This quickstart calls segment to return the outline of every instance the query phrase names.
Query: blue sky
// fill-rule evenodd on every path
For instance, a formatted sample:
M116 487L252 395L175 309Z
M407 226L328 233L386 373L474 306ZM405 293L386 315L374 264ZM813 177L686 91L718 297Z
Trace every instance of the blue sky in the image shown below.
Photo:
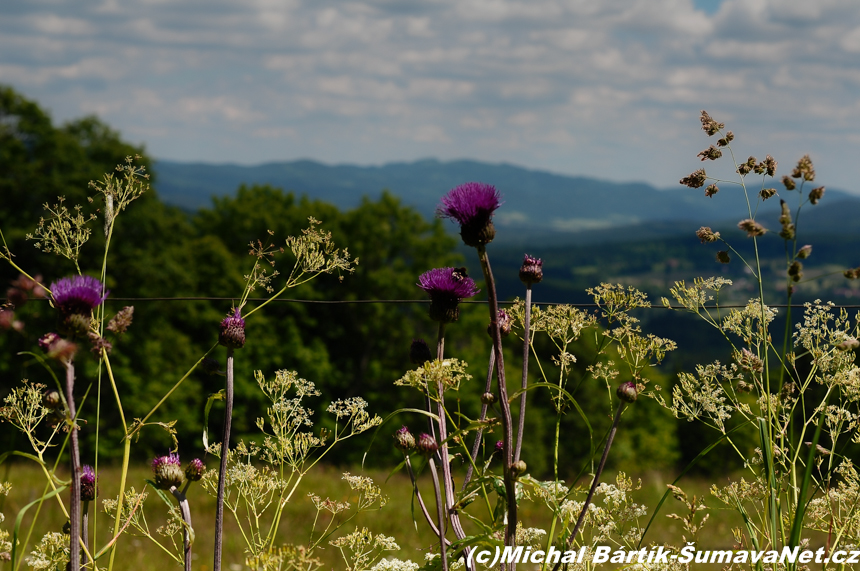
M704 108L734 132L737 157L774 155L785 173L802 154L811 154L823 185L860 190L854 168L860 149L860 3L855 0L299 0L135 0L31 0L0 5L0 80L45 105L59 121L94 112L160 159L251 164L308 157L330 163L376 164L429 157L477 159L613 180L643 180L662 187L673 184L700 165L695 155L710 143L699 127L698 112Z

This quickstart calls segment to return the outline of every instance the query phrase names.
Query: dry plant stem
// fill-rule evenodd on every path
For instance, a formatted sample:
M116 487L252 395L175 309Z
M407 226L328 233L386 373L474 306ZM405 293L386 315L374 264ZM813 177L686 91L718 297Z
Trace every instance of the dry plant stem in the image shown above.
M473 464L477 462L477 457L482 441L483 428L477 428L476 435L471 454L473 461L469 464L462 486L461 491L465 489L473 474L474 468ZM492 381L495 363L495 351L491 347L488 370L484 394L489 393L492 387ZM488 408L488 404L482 404L479 420L482 422L486 419L486 415Z
M410 457L406 454L405 459L406 467L413 485L413 490L418 500L419 506L427 522L436 536L440 535L437 526L429 512L418 489L416 480L413 469L412 469ZM450 546L450 541L446 539L446 544Z
M492 335L494 351L496 356L496 365L500 407L502 413L501 417L503 432L504 480L507 499L507 523L505 533L505 546L514 546L516 541L517 513L517 507L515 489L515 478L511 471L513 452L512 418L507 393L501 339L498 323L498 303L494 280L488 256L484 245L479 245L477 249L480 262L487 286L490 316L490 330ZM514 564L510 563L510 569L514 569Z
M448 571L448 562L447 564L445 529L446 525L445 514L445 504L443 504L438 475L434 459L431 456L428 460L428 464L430 468L436 498L438 527L438 535L440 542L440 550L442 566L443 571Z
M525 299L524 326L523 359L522 377L519 413L518 418L518 425L515 452L514 453L513 462L518 462L520 459L525 419L528 381L527 380L529 355L530 337L530 321L532 290L531 284L527 284Z
M583 523L590 504L599 482L600 477L605 466L606 461L619 424L620 417L625 405L625 401L620 401L613 420L613 421L604 449L603 453L588 494L574 528L569 537L567 543L569 549L575 538L579 532ZM553 568L553 571L558 571L561 565L560 559Z
M192 567L192 551L189 531L192 527L190 511L190 507L184 489L182 492L174 486L170 488L171 493L176 497L179 502L180 512L185 525L183 532L184 562L184 571L191 571ZM185 489L187 490L187 484Z
M457 538L463 540L466 536L459 519L459 515L453 510L454 498L454 485L451 473L450 461L448 453L447 434L446 418L444 402L444 386L440 380L437 386L438 397L437 408L439 419L439 447L438 451L439 459L441 465L445 499L445 512L450 515L452 527ZM445 322L440 322L438 327L437 346L437 360L442 361L444 357L444 342ZM466 561L469 561L470 549L466 549ZM471 568L470 562L466 568Z
M224 429L220 453L221 457L217 494L214 557L213 571L220 571L223 545L223 521L225 480L226 476L233 403L233 358L234 348L227 349L226 383Z
M69 513L70 521L70 571L80 571L80 565L81 511L80 474L80 458L77 429L75 424L76 412L73 394L75 371L73 361L70 359L65 362L66 374L66 394L70 435L71 476Z

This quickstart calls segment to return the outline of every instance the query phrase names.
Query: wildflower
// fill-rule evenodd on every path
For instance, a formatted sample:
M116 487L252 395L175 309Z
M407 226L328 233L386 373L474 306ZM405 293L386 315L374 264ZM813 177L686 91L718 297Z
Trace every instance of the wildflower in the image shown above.
M718 251L716 255L716 258L719 263L726 264L730 263L730 257L727 251Z
M411 343L409 352L410 360L414 365L422 365L426 362L432 360L432 355L428 344L422 339L413 339L412 343Z
M796 184L792 178L787 175L785 175L781 180L786 189L786 190L790 191L795 189L796 188Z
M80 479L81 501L94 501L98 493L97 480L96 475L92 467L88 465L84 465L82 468L82 472Z
M803 178L803 180L809 182L813 181L815 177L815 173L811 159L808 155L804 155L798 162L791 174L791 177L797 179Z
M715 146L711 145L709 148L699 153L697 156L701 157L701 161L710 160L716 160L722 156L722 152Z
M53 332L49 332L39 338L38 343L40 348L46 353L50 352L52 346L61 338L58 334Z
M809 194L809 200L812 205L816 205L820 200L823 196L825 191L825 187L821 186L822 187L817 187L811 190Z
M725 127L725 123L719 123L710 117L710 116L705 110L701 110L700 120L702 124L702 129L706 132L708 136L712 136Z
M422 274L417 285L428 293L431 301L430 308L430 316L433 320L445 323L449 323L457 320L459 316L459 310L458 305L461 300L473 296L479 292L471 278L455 275L455 268L436 268Z
M720 232L713 232L711 228L702 226L699 230L696 231L696 236L700 239L701 243L712 242L717 241L720 237Z
M746 219L738 222L738 228L746 232L747 232L748 237L756 237L764 235L767 230L753 219Z
M497 441L494 448L496 452L500 452L503 450L504 446L504 442L502 440L498 440L500 441Z
M74 315L79 315L89 317L93 309L102 303L110 292L104 291L104 286L98 279L88 276L82 276L78 275L71 278L63 278L51 284L50 288L55 304L65 318Z
M185 477L190 481L197 481L201 480L205 470L205 466L200 458L195 458L186 466L185 471Z
M519 271L519 278L524 284L529 285L541 282L543 277L542 268L542 260L525 254L523 263Z
M799 249L797 253L797 259L806 259L811 255L812 251L812 245L805 245Z
M717 143L717 147L724 147L729 145L734 138L733 132L728 131L724 138L720 138Z
M38 340L39 347L46 353L48 357L56 359L61 361L74 355L77 349L77 345L60 337L57 333L50 332L44 335Z
M778 163L771 155L767 155L765 159L762 164L764 168L764 171L768 176L773 177Z
M131 325L133 316L134 308L133 306L126 306L115 315L109 322L106 328L117 335L122 335L128 328Z
M426 433L422 433L419 437L416 446L417 451L427 456L435 454L438 448L436 441L432 436Z
M763 371L764 364L761 358L744 347L736 357L742 369L756 373L759 373Z
M503 310L499 310L497 320L500 333L501 337L505 337L509 335L511 331L512 327L512 321L509 315ZM490 336L493 336L492 329L492 325L488 325L487 331Z
M711 184L706 188L705 193L706 197L711 197L716 194L719 190L718 186L715 184Z
M437 209L437 215L444 218L451 218L459 222L461 229L461 236L466 245L475 247L486 244L492 241L495 235L495 230L492 220L493 213L501 204L500 195L494 186L482 183L471 182L456 187L443 197L441 203Z
M616 392L618 398L627 403L631 403L638 399L638 390L635 382L631 381L624 382L619 385Z
M766 200L774 196L777 192L778 191L774 188L765 188L767 189L763 189L759 192L759 196L760 196L762 200Z
M396 447L404 452L408 452L412 450L416 447L416 442L414 437L406 426L402 426L401 429L397 430L394 435L395 443Z
M243 347L246 341L245 332L245 321L241 316L240 309L235 309L233 315L225 317L220 324L219 344L229 348L238 349Z
M755 168L757 164L756 157L750 156L746 162L739 165L737 171L741 176L745 176Z
M181 486L184 476L183 472L180 466L179 454L172 453L167 455L156 457L152 462L152 467L155 479L156 486L160 489L169 489L173 487Z
M680 184L687 186L691 188L699 188L703 186L705 181L707 178L706 173L704 169L699 169L694 172L688 176L680 180Z

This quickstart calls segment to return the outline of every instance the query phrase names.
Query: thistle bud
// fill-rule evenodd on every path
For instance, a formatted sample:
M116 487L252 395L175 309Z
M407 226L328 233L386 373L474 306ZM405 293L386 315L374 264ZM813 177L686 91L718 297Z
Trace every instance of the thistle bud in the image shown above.
M190 481L195 482L201 480L203 476L205 470L205 466L200 458L195 458L186 466L185 471L185 477Z
M184 477L184 473L180 466L179 454L170 454L163 456L157 457L153 460L152 466L156 488L168 490L172 487L177 487L182 484Z
M543 277L542 266L542 260L525 254L523 263L519 271L519 277L521 281L527 285L541 282Z
M496 396L491 392L486 392L481 395L480 399L482 404L491 405L496 402Z
M220 325L219 344L232 349L239 349L243 347L246 341L245 332L245 322L240 313L240 309L235 309L234 314L223 319Z
M850 338L835 346L837 351L844 352L849 351L853 351L860 347L860 341L854 338Z
M510 468L513 475L517 476L526 472L527 468L527 465L524 461L520 460L513 463Z
M412 364L420 366L427 362L432 360L432 355L428 344L422 339L413 339L410 347L409 354L410 360Z
M416 448L416 442L414 437L406 426L402 426L402 428L396 431L394 435L395 443L396 447L404 452L408 452Z
M434 438L430 435L426 433L422 433L419 437L416 446L417 451L426 456L430 456L436 453L438 446Z
M82 468L82 473L80 477L80 493L82 501L94 501L98 492L96 475L92 467L88 465L84 465Z
M38 343L43 352L48 353L51 351L52 345L61 338L57 333L49 332L39 338Z
M638 390L635 382L629 381L628 382L624 382L619 385L616 392L618 398L627 403L631 403L637 400L638 394Z
M498 440L500 441L497 441L494 447L494 452L499 452L503 451L504 447L504 443L502 440Z
M60 406L61 402L61 396L57 390L51 390L45 392L43 396L42 402L44 407L51 410L56 410Z

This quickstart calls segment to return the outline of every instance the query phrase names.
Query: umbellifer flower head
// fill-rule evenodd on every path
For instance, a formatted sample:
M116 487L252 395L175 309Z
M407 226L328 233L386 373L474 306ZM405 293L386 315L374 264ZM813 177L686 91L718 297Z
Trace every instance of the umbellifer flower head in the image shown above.
M501 204L501 196L494 186L482 183L470 182L454 188L445 195L437 209L437 216L454 219L461 225L461 237L466 245L476 247L486 244L492 241L495 235L495 230L492 220L493 213Z
M241 309L235 309L233 315L225 317L220 324L219 343L226 347L235 349L242 348L245 343L245 322L241 315Z
M186 466L185 473L186 478L190 481L199 481L202 477L205 470L205 466L200 458L195 458Z
M532 257L525 253L523 263L519 271L519 277L521 281L527 285L538 283L542 280L543 275L542 270L542 259Z
M96 475L92 467L88 465L84 465L82 468L82 472L80 479L81 501L94 501L98 492L96 479Z
M169 489L174 486L177 487L182 484L184 477L184 473L180 466L180 459L178 454L171 453L167 455L156 457L152 462L152 467L156 486L161 489Z
M430 316L433 320L445 323L449 323L457 320L459 316L459 310L458 305L461 300L473 296L479 292L471 278L464 276L454 268L436 268L422 274L417 285L428 293L431 301L430 308Z
M104 286L98 279L88 276L77 275L70 278L64 278L52 283L50 287L55 304L65 318L74 315L90 316L92 310L103 302L109 292L104 291Z
M397 448L405 452L413 450L416 446L416 442L414 437L406 426L401 426L403 427L394 433L395 444Z

